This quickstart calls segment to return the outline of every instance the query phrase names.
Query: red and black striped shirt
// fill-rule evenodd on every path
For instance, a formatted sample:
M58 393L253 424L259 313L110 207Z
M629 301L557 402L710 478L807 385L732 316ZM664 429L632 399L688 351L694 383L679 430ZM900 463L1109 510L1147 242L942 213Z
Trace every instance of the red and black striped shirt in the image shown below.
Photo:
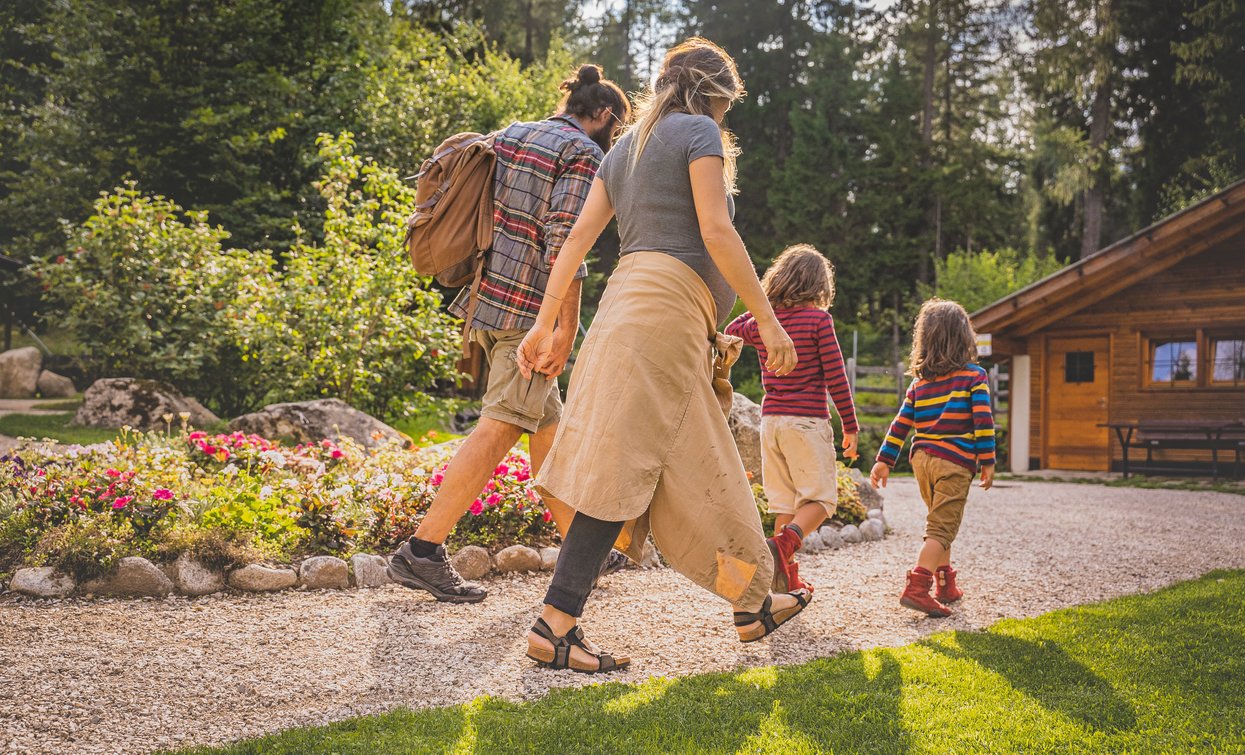
M858 427L854 405L842 355L834 328L832 316L824 310L806 307L776 310L777 319L794 343L798 358L797 368L787 375L780 377L764 368L767 352L759 334L759 329L751 313L746 312L727 326L725 333L743 338L746 343L757 349L762 369L762 383L766 393L761 407L763 415L789 415L829 418L827 394L833 401L841 419L844 433L857 433Z

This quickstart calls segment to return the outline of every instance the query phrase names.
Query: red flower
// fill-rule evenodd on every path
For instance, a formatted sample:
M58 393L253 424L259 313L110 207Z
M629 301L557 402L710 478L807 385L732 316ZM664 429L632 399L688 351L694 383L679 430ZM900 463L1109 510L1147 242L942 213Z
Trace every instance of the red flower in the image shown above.
M553 518L551 513L547 508L543 513L542 518L545 523L551 522Z
M122 509L133 500L133 496L123 496L115 499L111 507L115 510Z
M483 511L483 505L480 499L478 497L472 504L469 510L472 515L479 516Z
M107 476L116 478L121 476L121 472L115 469L110 468L105 471L105 473Z
M161 488L153 492L152 496L154 500L166 501L171 500L175 497L170 490Z

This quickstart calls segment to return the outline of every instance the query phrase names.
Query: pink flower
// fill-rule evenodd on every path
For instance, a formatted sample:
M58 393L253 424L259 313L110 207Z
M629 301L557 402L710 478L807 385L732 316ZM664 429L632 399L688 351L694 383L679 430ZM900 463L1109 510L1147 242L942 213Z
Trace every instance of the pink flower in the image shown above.
M429 483L434 486L438 486L443 482L444 477L443 473L438 471L432 475L429 479Z
M498 493L493 493L487 497L486 502L490 507L495 507L502 501L502 496Z
M551 513L547 508L543 513L542 518L545 523L551 522L553 518Z
M110 468L105 471L105 473L107 476L116 478L121 476L121 472L112 468Z
M514 475L516 481L521 482L525 482L531 478L530 473L525 469L519 469Z
M340 459L344 457L344 452L339 449L334 449L331 454L331 458L336 459Z
M534 489L529 488L527 492L528 498L533 502L539 502L539 497Z
M194 431L188 435L188 440L192 441L192 442L201 440L207 436L207 433L202 431Z
M171 490L161 488L153 492L152 496L154 500L166 501L174 499L174 496Z
M483 505L480 499L478 497L472 504L469 510L472 515L479 516L483 511Z
M487 483L484 488L485 492L492 492L498 489L497 484L495 480L490 479Z
M494 475L505 475L510 472L510 468L507 464L503 462L495 468Z
M115 510L122 509L133 500L133 496L122 496L115 499L111 507Z

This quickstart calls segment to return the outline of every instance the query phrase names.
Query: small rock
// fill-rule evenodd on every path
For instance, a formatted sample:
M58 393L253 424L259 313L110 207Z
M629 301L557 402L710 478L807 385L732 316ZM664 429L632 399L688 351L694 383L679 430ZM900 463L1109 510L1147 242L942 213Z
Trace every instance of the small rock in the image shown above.
M827 526L820 528L819 533L823 543L826 548L832 550L843 548L844 542L839 530L832 527Z
M663 567L660 555L654 543L650 540L646 540L644 547L641 561L639 567L646 569L654 569Z
M70 576L57 572L54 567L32 567L17 569L8 588L15 592L35 597L46 598L58 598L67 596L72 593L76 586L74 580Z
M858 527L850 524L844 526L839 533L842 539L846 543L857 543L862 542L863 537Z
M812 553L818 553L826 548L819 533L815 531L805 537L803 543L803 550Z
M550 571L554 569L558 558L560 554L560 548L556 547L545 547L540 549L541 565L541 569L545 571Z
M349 569L347 563L342 559L332 556L316 556L304 560L299 566L299 580L302 585L311 589L342 589L349 586Z
M127 557L121 559L114 569L103 577L86 582L81 586L84 592L105 596L127 597L150 596L164 596L173 591L173 583L157 566L145 558L137 557Z
M69 378L44 369L40 374L37 383L38 393L45 398L65 398L75 396L76 390L73 381Z
M885 528L881 521L876 519L866 519L859 527L859 531L864 541L875 541L882 540L885 536Z
M377 587L391 583L387 573L388 561L385 557L379 555L358 553L351 556L350 561L352 575L351 584L356 587Z
M272 591L286 589L296 586L299 577L293 569L285 568L275 568L257 564L251 564L231 572L228 577L228 584L236 589L255 592Z
M883 513L882 509L872 509L867 512L867 519L883 519Z
M516 572L539 571L542 565L541 555L530 547L519 545L512 545L498 552L494 558L496 568L500 573Z
M493 563L488 551L482 547L473 545L460 548L451 558L451 564L458 573L466 580L475 580L483 577L492 571Z
M216 593L224 589L225 581L223 572L209 568L183 553L172 565L172 582L180 594L195 597Z

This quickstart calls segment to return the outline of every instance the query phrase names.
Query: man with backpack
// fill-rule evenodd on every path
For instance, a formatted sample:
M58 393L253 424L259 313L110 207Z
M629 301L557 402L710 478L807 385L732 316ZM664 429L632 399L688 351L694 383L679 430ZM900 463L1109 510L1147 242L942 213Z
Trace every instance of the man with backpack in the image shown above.
M530 381L519 375L514 352L539 312L549 272L585 200L605 151L629 116L628 100L616 83L602 79L600 67L587 64L559 87L565 94L557 114L543 121L513 124L497 134L491 147L497 155L492 184L493 223L492 244L485 252L483 270L475 284L457 297L450 311L466 320L471 337L483 347L490 369L478 426L463 442L446 471L434 501L414 535L395 552L388 571L394 582L431 593L439 602L472 603L486 598L484 587L464 581L449 562L444 543L458 520L466 513L509 450L526 431L529 435L533 473L538 470L554 439L562 407L558 382L536 374ZM580 282L587 272L583 266L562 305L555 333L558 361L552 378L562 371L573 347L579 324ZM558 501L546 501L558 530L565 535L575 512ZM614 552L603 573L623 567L626 557Z

